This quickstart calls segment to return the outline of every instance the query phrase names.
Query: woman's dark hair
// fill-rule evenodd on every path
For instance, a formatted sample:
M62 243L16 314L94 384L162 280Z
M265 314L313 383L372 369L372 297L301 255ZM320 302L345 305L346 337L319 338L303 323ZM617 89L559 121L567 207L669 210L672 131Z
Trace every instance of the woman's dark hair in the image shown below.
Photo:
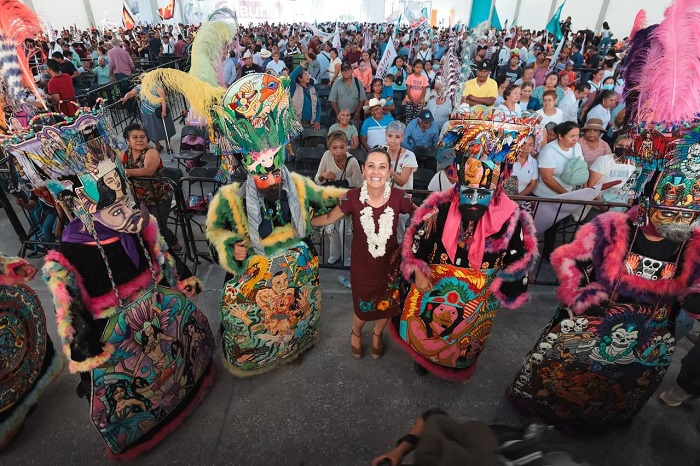
M515 84L509 84L505 89L503 92L503 98L506 99L510 96L510 95L516 88L520 88L520 86Z
M559 84L559 76L557 72L555 71L548 73L545 78L545 83L550 76L555 76L557 80L557 84Z
M605 84L607 80L612 80L612 84L614 85L616 81L614 77L613 76L609 76L604 79L603 78L602 84Z
M124 129L123 134L124 139L127 140L129 139L130 135L133 131L143 131L146 135L148 140L148 135L145 129L142 125L137 123L134 123L129 125Z
M421 59L418 59L414 60L414 61L412 65L412 66L416 67L414 66L421 64L419 65L423 66L423 61Z
M603 29L609 30L610 28L607 22L604 22L603 25Z
M149 344L149 337L143 332L142 336L143 340L142 339L141 349L145 351ZM156 325L152 325L151 328L153 328L153 338L157 340L158 339L158 335L163 333Z
M334 52L336 55L337 56L339 55L338 50L334 47L332 48L331 48L330 52Z
M367 154L364 162L363 165L366 164L368 158L370 154L375 153L380 153L385 155L390 165L391 165L391 158L387 149L381 146L376 146L370 150Z
M504 74L500 74L502 75L498 75L495 80L497 84L498 88L499 87L506 82L509 78Z
M616 92L613 90L598 90L596 94L595 98L593 102L586 110L581 116L581 121L586 121L588 114L593 108L602 103L604 99L612 97L616 95Z
M383 80L380 78L374 78L371 83L370 89L372 93L373 92L374 86L377 82L378 83L382 86L383 89Z
M99 195L99 200L97 206L98 210L102 209L115 203L117 199L117 193L112 189L106 185L101 177L97 182L97 188Z
M556 126L553 131L558 137L562 137L569 133L571 130L575 129L580 130L580 129L577 123L570 121L566 121Z

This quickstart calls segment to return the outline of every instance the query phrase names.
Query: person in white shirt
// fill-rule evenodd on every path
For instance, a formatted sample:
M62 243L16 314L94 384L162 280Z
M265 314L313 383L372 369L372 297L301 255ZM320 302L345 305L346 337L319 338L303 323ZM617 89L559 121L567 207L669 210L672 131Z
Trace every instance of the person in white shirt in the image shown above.
M510 37L505 39L503 45L502 45L498 55L498 67L502 66L508 63L511 55L511 50L512 40Z
M562 123L564 119L563 111L556 107L557 99L557 94L555 90L548 90L543 93L543 108L535 112L541 116L540 125L545 126L550 122L558 124Z
M279 60L281 54L277 51L272 53L272 59L266 66L266 70L271 70L275 72L277 76L281 76L283 71L286 66L285 63Z
M572 92L565 95L564 99L559 103L559 107L563 112L563 117L564 121L578 122L578 117L579 109L584 101L587 99L590 92L590 85L587 83L579 83Z
M625 155L632 141L627 135L620 135L615 141L613 154L604 155L596 159L589 169L589 177L586 187L593 187L602 185L603 190L601 194L601 199L610 202L619 202L624 203L629 201L629 193L625 194L621 191L625 184L634 172L636 168L634 164L631 160L627 159Z
M458 177L456 168L453 162L454 160L454 153L452 149L446 148L441 148L437 154L437 172L431 180L428 186L428 191L439 192L444 192L454 187Z
M575 187L566 183L560 178L565 169L568 162L575 157L583 158L582 150L578 144L580 129L575 122L564 122L554 129L557 139L543 147L538 156L538 164L539 180L533 192L538 197L550 198L570 191Z
M528 63L529 53L527 46L528 41L526 40L528 39L522 39L519 41L521 45L520 52L520 63L523 67Z
M539 177L538 172L538 165L537 161L531 154L535 146L535 138L531 134L523 143L518 153L518 159L513 165L511 175L511 179L517 182L517 195L524 196L530 195L535 189Z
M430 49L429 50L430 42L426 40L424 41L423 41L420 48L417 52L416 54L416 58L419 59L424 62L432 59L432 53Z
M601 119L603 128L607 128L611 118L611 110L619 103L619 98L614 90L605 90L598 92L595 100L590 109L582 119L586 122L592 118Z

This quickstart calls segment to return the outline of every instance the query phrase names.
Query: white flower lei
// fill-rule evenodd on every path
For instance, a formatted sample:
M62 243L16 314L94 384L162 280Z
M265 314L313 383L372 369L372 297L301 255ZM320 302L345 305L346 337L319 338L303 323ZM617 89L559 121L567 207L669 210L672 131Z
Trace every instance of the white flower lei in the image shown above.
M370 254L375 258L381 257L386 254L386 244L393 232L393 228L394 210L388 205L378 219L378 231L375 233L375 224L373 216L373 207L367 206L360 211L360 222L367 239L368 246ZM369 198L366 181L362 184L359 200L364 204ZM383 198L388 199L391 193L391 185L386 182Z

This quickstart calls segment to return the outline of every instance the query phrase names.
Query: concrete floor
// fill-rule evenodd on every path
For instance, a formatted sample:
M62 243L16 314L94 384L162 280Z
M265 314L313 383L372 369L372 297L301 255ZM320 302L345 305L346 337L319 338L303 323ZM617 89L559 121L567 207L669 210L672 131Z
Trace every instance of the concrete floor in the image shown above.
M237 380L221 367L220 352L216 354L217 379L206 399L190 418L154 450L132 463L147 465L229 464L234 465L368 465L373 457L391 448L423 410L438 406L460 419L515 424L526 422L503 397L523 359L556 308L552 287L533 287L533 300L518 311L500 311L474 377L465 383L446 382L433 376L417 377L411 359L385 336L386 355L378 361L369 358L370 328L364 330L365 357L357 362L350 354L351 294L336 281L337 270L321 269L321 283L323 294L320 339L299 363L254 378ZM23 431L0 456L0 465L58 465L109 464L101 438L89 420L89 404L74 394L78 377L65 371L43 396L34 414L26 421ZM629 429L593 439L572 439L574 452L594 465L696 465L700 456L700 432L695 428L700 418L697 403L670 410L653 397L641 411ZM219 267L204 262L197 272L208 290L195 300L215 330L219 328L218 301L224 274ZM32 284L44 306L52 338L58 343L51 299L44 282L38 277ZM0 250L11 256L20 248L4 213L0 213ZM673 386L681 358L690 346L687 340L679 342L677 356L660 390ZM41 259L31 261L40 267Z

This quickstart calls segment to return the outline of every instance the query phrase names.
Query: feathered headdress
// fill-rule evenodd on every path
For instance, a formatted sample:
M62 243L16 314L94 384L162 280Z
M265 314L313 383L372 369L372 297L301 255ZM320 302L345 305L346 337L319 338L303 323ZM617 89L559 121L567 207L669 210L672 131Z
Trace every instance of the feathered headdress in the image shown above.
M646 15L646 11L644 9L640 9L635 18L632 29L630 35L630 39L633 39L636 33L640 30L645 28L647 19Z
M14 106L22 102L22 80L26 84L39 100L43 102L35 83L29 64L29 58L24 49L24 39L32 39L42 30L40 21L36 14L18 0L0 0L0 46L0 83L4 88L10 105Z
M211 122L210 110L213 105L219 103L226 90L223 80L223 60L236 34L238 28L235 12L227 8L217 10L209 16L210 20L202 24L192 45L192 61L189 73L171 69L157 69L146 74L142 80L141 97L156 103L158 102L157 89L162 89L183 94L187 99L194 114L200 118Z
M673 124L695 120L700 109L700 39L700 0L677 0L665 10L665 18L649 36L651 45L646 56L642 58L644 63L640 82L635 88L639 93L637 117L636 123L647 122L661 122Z

